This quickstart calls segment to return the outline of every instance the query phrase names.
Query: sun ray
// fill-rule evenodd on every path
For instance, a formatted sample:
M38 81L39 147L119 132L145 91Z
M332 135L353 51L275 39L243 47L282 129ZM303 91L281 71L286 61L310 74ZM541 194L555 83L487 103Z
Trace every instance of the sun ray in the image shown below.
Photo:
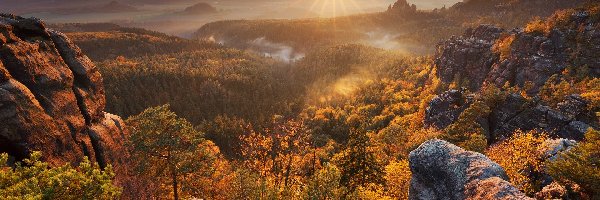
M363 8L359 5L358 4L355 0L350 0L346 1L351 3L349 4L352 4L357 11L361 13L365 13L364 12Z
M309 9L310 11L314 11L314 10L318 5L321 1L322 0L314 0L312 4Z
M340 3L340 7L342 11L342 15L348 15L349 13L344 0L339 0L341 1ZM351 1L353 0L348 0Z
M355 0L313 0L308 9L308 10L317 14L321 17L331 17L346 16L355 13L364 13L365 9L360 5L363 5Z
M321 3L321 8L319 12L320 17L325 17L325 13L327 5L327 1L329 0L323 0L325 1L320 1Z

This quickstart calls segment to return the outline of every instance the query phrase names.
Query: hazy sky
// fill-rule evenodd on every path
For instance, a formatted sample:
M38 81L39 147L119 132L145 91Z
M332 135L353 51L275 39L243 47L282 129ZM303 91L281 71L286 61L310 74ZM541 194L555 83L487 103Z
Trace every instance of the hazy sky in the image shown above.
M339 16L361 13L368 13L385 11L388 5L392 4L397 0L115 0L125 5L133 5L138 10L130 12L101 12L101 8L113 0L0 0L0 12L10 12L28 17L38 17L50 23L66 23L77 22L81 23L98 22L109 22L127 26L140 27L185 37L206 23L222 20L241 19L290 19ZM220 12L213 14L190 16L176 15L187 7L200 2L206 2L217 8ZM416 4L419 9L431 9L441 7L445 5L448 7L462 0L407 0L412 4ZM88 12L92 10L98 12Z

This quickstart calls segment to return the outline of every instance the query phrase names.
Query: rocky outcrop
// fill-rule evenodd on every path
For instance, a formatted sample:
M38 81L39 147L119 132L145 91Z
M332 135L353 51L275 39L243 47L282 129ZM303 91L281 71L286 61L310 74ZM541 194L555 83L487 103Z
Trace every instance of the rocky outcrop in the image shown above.
M590 102L576 94L565 97L563 102L555 106L542 101L536 95L551 77L556 76L560 80L567 68L581 77L600 78L600 56L596 53L600 51L600 16L591 9L580 9L578 10L565 12L552 18L547 22L540 22L539 28L529 28L525 30L517 29L507 32L489 25L483 25L468 31L461 37L454 37L439 45L435 60L435 67L438 78L446 84L453 83L475 93L458 95L456 89L440 94L430 102L426 112L424 121L426 126L442 129L453 123L473 100L468 96L477 96L484 85L491 85L501 88L507 85L527 89L526 94L535 98L526 98L519 94L509 94L500 102L489 106L493 111L483 119L477 121L483 128L490 142L508 137L517 129L527 131L536 129L550 133L552 137L579 140L583 139L583 134L590 128L599 128L598 121L594 109L589 106Z
M58 32L46 29L44 23L36 19L27 19L10 15L0 15L0 122L0 151L8 154L13 158L19 160L25 158L33 151L41 151L44 160L54 165L61 165L65 163L78 164L86 155L90 160L98 162L101 167L111 164L115 168L117 183L126 187L125 190L135 191L128 173L127 160L128 156L123 143L126 132L123 121L119 117L104 112L105 102L104 89L101 76L94 64L64 35Z
M528 100L517 94L510 94L503 103L497 106L489 117L489 121L495 122L489 127L496 139L506 137L513 132L518 129L526 131L537 129L549 133L551 137L579 140L583 139L583 137L588 128L593 127L599 127L593 113L587 109L587 101L578 95L573 95L567 96L563 102L559 104L558 108L552 108L546 105L538 99Z
M437 96L431 100L428 106L425 111L425 115L424 124L427 126L434 127L440 129L445 128L458 119L459 115L466 109L467 109L472 102L462 91L458 90L449 90Z
M501 87L506 84L523 87L528 84L532 86L527 93L535 95L551 76L562 73L569 66L589 68L588 77L600 77L600 57L595 52L600 51L600 28L597 17L592 15L587 9L569 13L566 19L560 19L561 23L548 31L544 30L537 31L518 29L507 32L501 29L488 25L482 25L474 29L468 29L462 37L454 37L438 45L435 62L438 77L445 83L457 82L471 91L477 91L482 85L491 84Z
M417 12L417 8L415 4L410 4L405 0L397 0L395 3L389 6L387 12L394 13L403 14L407 14Z
M435 139L426 142L410 153L409 158L410 167L412 174L409 195L409 199L415 200L420 199L449 199L453 200L472 199L531 199L526 196L508 182L508 178L504 170L498 165L480 153L466 151L454 145L442 140Z
M460 83L469 82L464 86L473 91L479 89L482 85L492 65L498 61L499 57L496 53L492 52L491 49L497 39L504 30L490 25L482 25L474 29L468 29L462 37L454 37L438 45L436 56L434 63L437 70L437 76L445 83L450 83L457 80Z
M485 131L489 141L494 142L511 136L514 131L519 130L527 131L536 130L547 132L552 138L563 138L575 140L582 140L586 131L590 128L599 128L597 119L594 113L588 109L588 102L577 94L568 96L555 108L546 105L537 98L527 99L521 95L512 93L514 94L508 94L502 102L491 107L492 112L489 115L478 121ZM452 123L457 120L458 116L470 105L474 97L470 97L456 90L450 90L439 95L430 102L425 114L424 124L427 126L443 129Z
M566 19L562 19L564 25L558 25L549 31L544 33L534 31L526 32L521 30L513 31L509 37L513 38L510 44L510 52L506 58L494 64L491 71L488 75L487 82L500 86L507 82L513 85L523 86L528 82L534 85L527 93L536 94L551 76L563 72L568 66L581 67L588 67L589 70L587 75L591 77L600 77L600 56L593 52L600 52L600 28L598 25L598 19L593 19L588 11L580 11L574 12Z

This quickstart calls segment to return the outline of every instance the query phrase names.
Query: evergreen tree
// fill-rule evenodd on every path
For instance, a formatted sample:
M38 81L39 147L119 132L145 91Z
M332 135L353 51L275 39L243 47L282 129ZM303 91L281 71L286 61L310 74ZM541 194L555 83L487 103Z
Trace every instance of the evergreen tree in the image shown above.
M592 197L600 197L600 131L590 128L585 135L585 140L579 144L573 149L562 154L555 160L549 162L548 167L549 174L554 178L564 183L574 182L582 187L585 191L588 194Z
M173 198L177 200L182 196L179 192L181 188L186 188L184 178L208 168L214 159L208 152L211 151L204 146L203 134L195 129L190 123L169 110L169 105L166 105L158 107L150 108L138 115L130 118L127 122L131 129L131 134L129 138L132 154L136 159L138 172L156 178L161 186L166 186L171 185Z
M353 130L355 131L351 131L350 137L346 149L341 154L341 156L337 162L340 167L341 175L340 181L342 185L348 188L351 193L360 186L366 186L371 183L379 184L383 182L383 168L377 159L374 153L370 148L370 140L365 132Z

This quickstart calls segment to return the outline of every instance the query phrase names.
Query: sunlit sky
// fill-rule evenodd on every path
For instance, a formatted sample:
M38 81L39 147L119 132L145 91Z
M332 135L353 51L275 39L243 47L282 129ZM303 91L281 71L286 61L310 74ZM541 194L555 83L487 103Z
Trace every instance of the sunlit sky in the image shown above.
M303 4L307 5L310 4L309 10L315 13L317 13L323 16L333 16L346 15L359 12L367 12L371 11L370 8L377 7L384 7L395 2L395 0L291 0L294 1L292 4ZM416 4L418 8L423 9L429 9L438 8L444 6L450 6L457 2L461 0L409 0L408 2L412 4Z
M132 12L77 12L78 8L87 7L100 8L113 0L0 0L0 12L6 12L13 13L27 17L38 17L50 23L74 23L106 22L115 23L120 25L144 28L181 36L185 37L206 23L222 20L243 19L289 19L342 16L363 13L383 12L388 6L397 0L115 0L125 5L133 5L139 10ZM178 16L176 13L181 11L187 7L200 2L206 2L217 8L220 13L197 16ZM462 0L407 0L412 4L416 4L419 9L426 10L445 6L449 7Z

